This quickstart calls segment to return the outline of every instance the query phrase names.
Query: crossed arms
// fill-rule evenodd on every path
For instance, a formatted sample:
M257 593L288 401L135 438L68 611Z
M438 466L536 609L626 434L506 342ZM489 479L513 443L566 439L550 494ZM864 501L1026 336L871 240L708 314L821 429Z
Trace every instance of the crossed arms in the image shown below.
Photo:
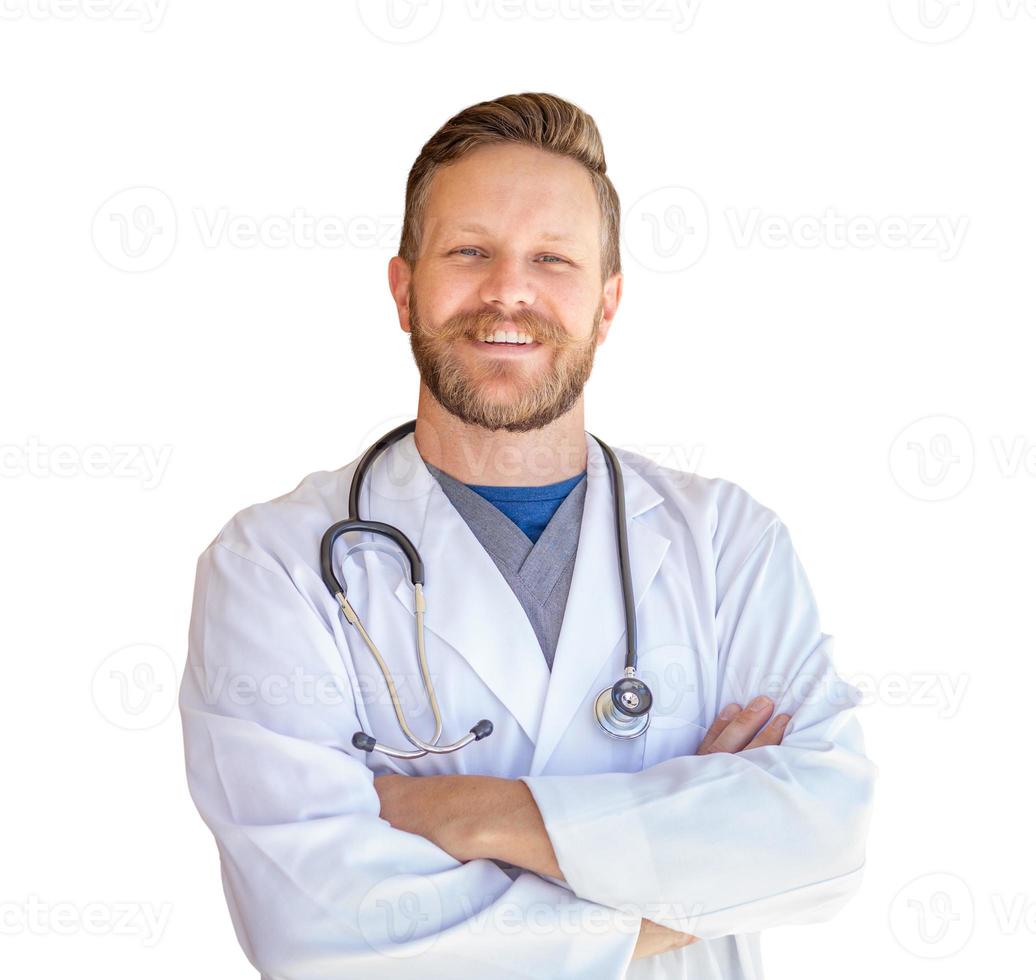
M425 837L459 861L493 859L562 881L564 877L541 815L530 790L521 780L482 776L456 775L413 777L391 774L373 779L381 804L380 816L397 829ZM760 707L728 705L716 718L695 753L700 756L716 752L735 752L763 746L779 744L790 715L777 715L759 730L772 711L772 701L763 695ZM698 937L663 926L645 918L641 925L632 959L639 959L696 942Z
M408 966L427 979L455 977L458 962L496 976L558 975L596 980L621 979L640 939L664 926L687 942L830 917L858 887L875 769L865 756L848 684L839 686L806 581L782 525L775 521L749 550L720 557L716 575L716 702L741 702L763 690L773 693L776 711L793 715L780 740L667 759L640 772L523 777L516 781L471 777L374 778L361 756L341 749L342 735L360 727L349 704L319 701L302 705L239 700L220 678L276 676L295 669L312 678L340 674L342 653L330 634L341 627L316 600L323 586L307 566L268 555L244 534L222 535L199 559L188 659L180 696L190 791L219 848L224 890L241 946L260 972L287 980L330 980L344 975L397 976ZM459 787L464 812L444 820L446 836L438 842L439 803L404 798L400 792L436 794ZM528 870L512 881L487 855ZM614 853L623 847L623 874L614 874ZM403 832L409 818L429 823Z

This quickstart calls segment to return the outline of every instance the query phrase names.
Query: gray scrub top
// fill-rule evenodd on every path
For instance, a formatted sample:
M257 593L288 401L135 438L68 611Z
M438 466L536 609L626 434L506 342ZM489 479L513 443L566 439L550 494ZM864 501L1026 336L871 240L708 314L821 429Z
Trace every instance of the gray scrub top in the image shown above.
M460 481L425 461L427 468L473 533L491 557L526 612L549 668L552 668L574 568L587 483L585 476L567 495L535 543L497 507Z

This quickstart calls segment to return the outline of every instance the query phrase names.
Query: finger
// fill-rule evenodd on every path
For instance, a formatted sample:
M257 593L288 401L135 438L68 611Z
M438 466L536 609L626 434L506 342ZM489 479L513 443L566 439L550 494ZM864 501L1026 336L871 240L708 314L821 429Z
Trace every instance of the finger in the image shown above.
M740 752L757 733L772 711L773 703L768 697L758 696L733 719L719 735L710 748L710 752Z
M724 707L714 720L703 739L698 748L696 754L702 755L707 753L716 739L734 717L741 711L741 705L734 703Z
M745 748L749 749L764 746L770 746L780 744L791 715L782 714L775 717Z

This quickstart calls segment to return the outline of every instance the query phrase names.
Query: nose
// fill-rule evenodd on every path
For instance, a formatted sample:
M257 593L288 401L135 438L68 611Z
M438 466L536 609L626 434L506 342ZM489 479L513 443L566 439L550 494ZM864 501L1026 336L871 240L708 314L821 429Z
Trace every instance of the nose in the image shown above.
M510 311L534 307L536 296L528 269L519 257L498 256L490 262L480 286L480 298L488 307L492 307L505 315Z

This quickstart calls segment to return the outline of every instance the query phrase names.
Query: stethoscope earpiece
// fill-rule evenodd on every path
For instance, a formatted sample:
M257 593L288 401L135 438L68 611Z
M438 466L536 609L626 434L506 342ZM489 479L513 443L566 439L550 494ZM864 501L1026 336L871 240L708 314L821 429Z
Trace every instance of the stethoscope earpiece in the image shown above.
M493 730L493 725L491 721L483 719L469 730L475 737L475 741L480 740L492 734Z

